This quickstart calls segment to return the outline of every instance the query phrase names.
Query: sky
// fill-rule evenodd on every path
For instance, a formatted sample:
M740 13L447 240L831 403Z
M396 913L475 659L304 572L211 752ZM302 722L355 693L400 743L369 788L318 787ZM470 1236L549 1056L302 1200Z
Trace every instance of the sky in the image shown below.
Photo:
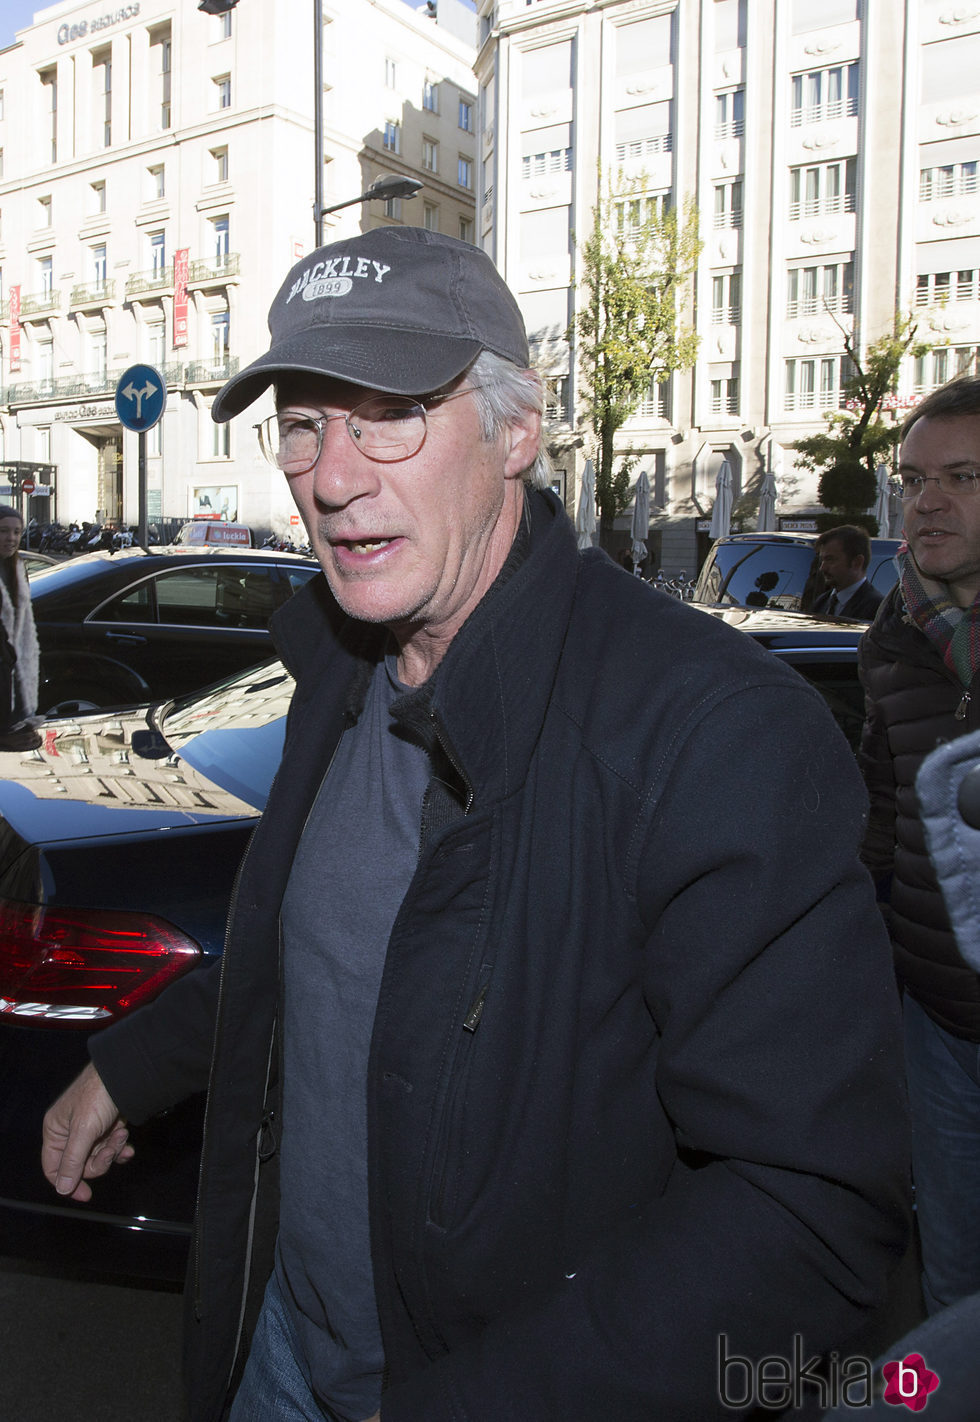
M46 8L45 0L0 0L0 48L6 47L14 42L17 30L31 24L35 11ZM52 4L55 0L47 0L47 4Z

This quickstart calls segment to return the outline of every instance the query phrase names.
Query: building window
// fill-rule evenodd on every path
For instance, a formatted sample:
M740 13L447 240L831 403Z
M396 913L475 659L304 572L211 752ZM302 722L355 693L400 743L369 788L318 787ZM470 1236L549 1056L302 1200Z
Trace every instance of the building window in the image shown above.
M51 228L53 219L52 212L52 199L50 195L44 195L38 199L38 226L44 228Z
M390 197L385 200L384 207L384 215L392 219L401 220L402 214L402 199L398 197Z
M90 201L91 207L90 209L93 214L102 214L106 212L106 185L105 181L98 181L90 184L90 190L91 196Z
M438 213L439 211L437 206L426 202L423 207L423 225L425 229L434 232L438 232L439 228Z
M917 399L944 384L956 375L980 375L980 347L975 346L940 347L916 358L914 370L914 394Z
M473 220L465 217L460 217L458 221L458 236L460 240L467 242L472 242L473 238Z
M714 188L714 225L715 229L730 228L738 228L742 227L743 201L743 187L741 179L728 183L716 184Z
M165 232L159 231L148 234L152 272L158 277L166 271L166 243Z
M148 197L150 201L162 200L165 196L165 168L162 164L148 169Z
M842 384L846 382L850 366L846 356L834 356L815 359L787 360L785 364L785 410L790 411L808 410L813 408L830 409L839 407L842 396Z
M670 101L662 101L616 112L614 119L614 150L617 163L621 164L672 151L672 106Z
M219 424L212 421L212 456L216 458L230 458L230 438L231 422L227 421Z
M106 331L104 326L90 332L88 338L88 375L91 382L97 387L101 387L105 384L107 369L107 340Z
M219 183L228 182L229 169L228 160L228 150L226 146L216 149L210 150L213 163L212 181Z
M145 331L145 345L149 363L158 368L162 367L165 361L166 349L165 324L162 320L155 320L146 324Z
M730 416L737 416L739 412L739 378L736 374L731 376L711 380L711 397L710 404L711 414L717 416L725 415Z
M794 76L791 81L791 126L798 126L856 115L858 110L859 66L856 62L848 65L832 67Z
M230 38L232 33L232 10L215 16L216 23L215 27L217 32L216 37L217 41L219 42Z
M789 219L795 221L805 217L850 212L855 211L856 160L852 158L837 162L790 170L790 196Z
M58 96L57 73L56 69L51 69L39 75L42 85L47 91L45 98L45 109L50 139L50 163L57 163L57 126Z
M107 248L103 243L92 247L92 264L93 280L97 288L104 289L107 281Z
M920 275L917 278L916 295L916 306L925 306L944 303L950 300L959 301L970 301L980 299L980 286L978 286L978 271L973 269Z
M422 145L422 165L425 170L435 173L438 172L438 144L434 141L423 138Z
M229 250L230 229L228 216L224 215L211 220L212 236L212 248L216 263L219 267L227 265Z
M743 136L744 130L744 108L745 92L743 88L715 95L715 139L726 140Z
M158 62L158 84L160 123L161 130L166 131L172 127L172 44L169 30L160 34L150 43L159 51Z
M546 129L532 130L523 136L522 178L527 179L551 173L571 171L572 165L571 124L559 124Z
M433 113L438 113L438 82L427 78L424 83L423 88L423 109Z
M213 78L213 83L215 91L215 107L219 110L231 108L231 75L224 75Z
M45 299L53 294L53 264L51 256L38 259L38 274L41 294Z
M389 120L385 122L383 136L383 146L388 151L397 154L400 152L400 126L398 122L393 120Z
M570 387L568 374L560 374L549 377L545 383L545 399L544 418L549 424L568 423L568 407Z
M730 274L720 274L712 277L712 324L717 325L727 324L738 325L741 320L741 272L734 272Z
M155 458L163 457L163 436L164 420L160 419L146 433L146 452L148 457Z
M396 61L390 57L386 57L385 62L385 86L390 89L395 89L397 85L397 68Z
M853 299L853 263L849 262L792 269L787 272L787 302L786 315L788 319L826 312L845 314L851 312Z
M38 340L36 349L38 361L38 380L42 386L50 387L53 383L54 373L53 346L53 337L47 336Z
M930 201L951 197L956 197L977 193L978 162L971 161L920 170L919 196L921 201Z
M461 155L458 158L458 184L462 187L468 189L472 189L472 161L468 158Z
M636 242L649 222L661 220L670 209L670 192L661 192L640 197L627 199L616 203L616 221L618 234L627 243Z
M661 376L659 372L651 373L647 387L634 414L643 418L669 419L669 400L670 380Z
M102 147L110 147L112 137L112 64L110 51L101 51L93 56L93 66L95 70L95 92L97 96L96 113L97 122L101 125Z
M473 132L473 107L471 103L461 98L459 101L458 112L458 127L462 130L468 132Z
M229 350L229 313L227 309L211 313L212 355L212 359L215 364L223 366L227 361Z

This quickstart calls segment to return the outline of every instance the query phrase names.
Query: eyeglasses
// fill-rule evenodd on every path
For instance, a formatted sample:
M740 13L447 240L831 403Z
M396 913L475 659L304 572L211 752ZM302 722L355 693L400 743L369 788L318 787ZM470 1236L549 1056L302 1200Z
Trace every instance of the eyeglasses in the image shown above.
M425 402L404 396L380 394L369 397L348 412L314 417L287 409L278 412L255 426L263 455L273 465L288 475L298 475L309 471L317 464L322 448L325 427L332 420L343 419L352 442L370 460L386 463L410 458L423 446L427 431L427 408L475 392L483 387L468 387L446 394L426 397Z
M927 476L908 474L890 482L892 488L904 501L912 501L924 492L926 485L930 482L936 482L941 492L947 495L973 495L977 492L980 473L973 468L953 471L945 471L937 476Z

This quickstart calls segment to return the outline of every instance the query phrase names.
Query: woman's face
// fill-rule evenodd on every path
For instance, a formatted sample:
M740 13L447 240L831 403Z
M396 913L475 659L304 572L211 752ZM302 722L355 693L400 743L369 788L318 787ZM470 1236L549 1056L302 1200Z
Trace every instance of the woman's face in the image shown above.
M22 519L11 517L0 519L0 557L9 558L15 555L18 550L23 529Z

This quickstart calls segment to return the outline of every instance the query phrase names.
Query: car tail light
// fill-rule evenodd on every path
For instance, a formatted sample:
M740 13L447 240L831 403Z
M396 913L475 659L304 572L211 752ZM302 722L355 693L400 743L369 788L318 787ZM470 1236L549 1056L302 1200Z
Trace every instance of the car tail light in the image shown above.
M6 1018L42 1026L91 1026L117 1019L149 1000L201 958L199 946L163 920L140 914L102 910L80 910L44 907L0 898L0 1021Z

